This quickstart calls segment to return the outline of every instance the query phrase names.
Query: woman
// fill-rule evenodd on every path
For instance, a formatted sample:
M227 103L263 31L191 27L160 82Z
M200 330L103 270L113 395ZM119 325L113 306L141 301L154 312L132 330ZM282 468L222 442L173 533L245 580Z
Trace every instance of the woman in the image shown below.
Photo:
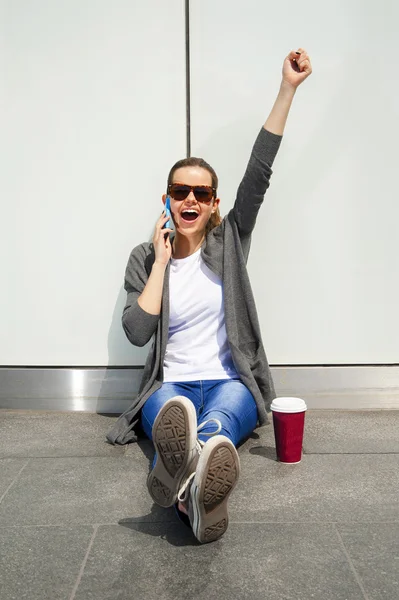
M216 540L226 531L228 523L227 500L238 480L239 462L236 446L245 440L257 426L267 422L267 412L275 395L271 374L262 342L256 309L246 268L252 234L258 212L269 184L273 162L279 148L291 104L297 88L312 72L309 56L301 47L297 52L292 51L284 60L280 90L270 115L255 142L244 177L239 187L233 209L222 219L219 212L218 183L215 171L204 160L195 158L184 159L175 164L170 171L167 188L175 231L166 226L168 218L164 211L156 225L153 242L140 244L131 253L125 275L127 300L122 319L125 334L134 345L143 346L154 336L153 345L147 359L138 395L133 405L120 417L107 437L111 443L123 444L137 440L135 429L140 426L154 443L156 451L153 468L148 478L148 489L154 501L164 507L175 505L182 520L190 524L197 539L202 543Z

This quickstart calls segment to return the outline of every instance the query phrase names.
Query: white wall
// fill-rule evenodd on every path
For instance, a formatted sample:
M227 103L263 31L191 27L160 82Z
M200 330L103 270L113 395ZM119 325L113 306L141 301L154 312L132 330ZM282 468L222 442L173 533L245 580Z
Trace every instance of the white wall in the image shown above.
M192 154L204 157L215 168L220 180L221 211L224 216L231 207L255 138L271 110L279 88L283 62L288 52L304 46L312 59L313 73L298 90L289 115L283 141L273 167L272 180L254 232L249 267L268 358L272 364L303 364L386 363L399 362L398 187L397 171L399 127L399 81L395 65L399 16L399 5L391 1L358 1L262 3L257 0L203 0L192 4L191 46L192 66Z
M398 103L399 84L395 64L399 8L392 0L376 3L355 1L262 3L256 0L191 1L192 153L211 162L219 173L222 215L231 207L254 140L269 113L278 91L283 59L290 50L303 45L312 57L314 73L298 90L254 236L249 265L268 357L272 364L398 363L399 318L397 173ZM0 365L143 365L147 349L134 348L126 340L119 321L124 303L123 276L129 253L136 244L150 239L171 164L185 155L185 123L184 0L133 2L129 0L0 0L1 62L1 226Z
M184 3L179 0L140 2L125 0L55 0L2 0L0 25L2 38L1 75L3 98L1 116L1 187L2 227L0 243L2 281L0 299L0 365L143 365L146 349L135 348L126 340L120 321L126 294L123 289L124 271L131 249L152 236L153 227L163 208L161 197L165 190L168 171L175 161L185 156L185 54Z

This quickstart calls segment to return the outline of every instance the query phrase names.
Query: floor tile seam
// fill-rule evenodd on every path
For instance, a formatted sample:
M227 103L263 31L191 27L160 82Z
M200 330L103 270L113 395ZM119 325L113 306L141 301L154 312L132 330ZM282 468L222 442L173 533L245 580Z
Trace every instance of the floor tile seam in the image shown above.
M363 582L355 567L347 549L345 545L341 535L336 526L334 526L335 531L337 535L341 548L346 558L350 568L365 600L371 600L367 593L364 587Z
M0 530L11 529L45 528L65 528L76 529L82 527L93 527L116 526L124 526L131 524L129 523L121 523L117 522L106 522L102 523L96 522L68 524L69 523L50 524L46 524L40 523L25 525L0 525ZM162 520L150 521L146 520L140 521L136 521L133 523L131 525L141 524L160 524L164 523L167 524L176 523L175 519L171 520L164 519Z
M393 521L280 521L272 520L253 521L233 520L229 518L229 525L239 524L250 525L277 525L281 526L288 525L312 525L321 526L325 525L340 526L375 525L399 525L399 520ZM123 526L130 525L129 523L109 522L100 523L96 522L82 523L70 524L66 523L56 524L42 524L40 523L28 525L0 525L0 530L15 529L49 528L76 529L83 527L99 527ZM135 521L130 528L133 529L135 525L158 525L163 524L168 525L173 524L180 525L174 520L164 520L154 521Z
M90 540L83 560L76 580L70 596L69 600L74 600L77 591L80 583L83 576L85 567L98 530L98 526L94 525L93 528L94 529Z
M310 452L304 451L303 454L305 456L376 456L395 455L399 455L399 451L389 452Z
M23 471L29 463L30 459L29 458L19 471L13 480L2 495L0 497L0 505L10 490L12 488L19 478Z
M290 525L331 525L335 526L348 525L395 525L399 524L399 520L375 521L374 520L362 521L333 521L323 520L317 521L313 520L295 521L275 520L277 519L269 520L240 520L229 518L229 524L267 524Z
M77 458L126 458L125 453L119 452L116 456L106 455L98 455L94 454L90 455L66 455L58 456L54 455L54 456L49 455L43 456L34 456L30 455L29 457L25 456L12 455L6 456L0 456L0 460L8 460L12 459L16 460L18 459L22 460L23 459L27 460L54 459Z

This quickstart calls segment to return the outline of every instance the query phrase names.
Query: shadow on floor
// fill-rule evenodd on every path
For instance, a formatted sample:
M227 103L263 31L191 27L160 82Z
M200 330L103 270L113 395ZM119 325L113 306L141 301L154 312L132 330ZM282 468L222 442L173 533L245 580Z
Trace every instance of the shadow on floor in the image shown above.
M190 527L181 522L177 516L174 508L164 509L155 504L151 508L151 512L140 517L122 519L117 523L128 529L166 540L170 544L174 546L197 546L201 545L196 539Z
M249 453L252 454L262 456L268 459L275 461L277 460L275 447L261 446L256 446L249 449Z

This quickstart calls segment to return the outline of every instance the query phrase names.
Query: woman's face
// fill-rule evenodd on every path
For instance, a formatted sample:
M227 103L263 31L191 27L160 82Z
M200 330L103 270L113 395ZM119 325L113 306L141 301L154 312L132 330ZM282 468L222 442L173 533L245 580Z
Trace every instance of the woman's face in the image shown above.
M177 231L184 235L190 235L204 231L208 221L211 216L217 209L220 199L214 199L208 204L197 201L192 190L191 190L188 196L182 201L176 200L172 197L170 202L171 206L171 212L174 224ZM199 185L203 185L212 186L212 179L211 174L207 170L197 166L188 166L175 170L172 183L178 183L192 186ZM195 219L189 221L184 218L183 213L188 210L194 210L198 215ZM167 195L163 195L163 202L165 203Z

